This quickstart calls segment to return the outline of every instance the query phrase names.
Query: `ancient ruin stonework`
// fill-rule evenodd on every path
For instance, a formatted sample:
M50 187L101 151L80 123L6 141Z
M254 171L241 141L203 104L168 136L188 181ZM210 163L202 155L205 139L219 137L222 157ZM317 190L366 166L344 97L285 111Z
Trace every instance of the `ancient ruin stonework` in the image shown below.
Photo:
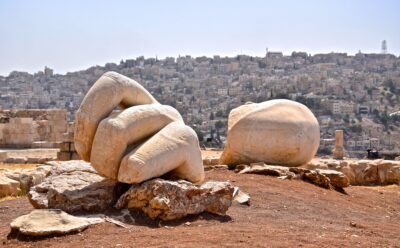
M38 109L19 109L15 110L0 110L0 147L15 148L45 148L56 147L56 142L62 141L63 135L67 130L67 111L59 109L50 109L46 110Z
M318 121L310 110L302 104L288 100L279 99L258 103L248 103L232 110L229 115L227 142L220 160L220 164L248 164L254 162L265 162L269 164L289 166L299 166L305 164L311 160L315 155L319 145L320 134Z
M114 72L107 72L94 84L85 97L76 115L74 140L76 150L82 159L91 162L93 167L103 176L126 183L139 183L151 178L160 176L169 172L181 178L194 182L201 182L204 178L204 172L199 145L196 133L189 127L185 125L178 111L169 106L158 103L149 92L134 80ZM123 111L113 111L118 105Z
M343 173L348 178L351 185L375 185L396 184L400 184L400 161L386 160L379 159L373 160L361 160L349 159L341 160L329 159L325 159L315 158L303 167L310 169L335 170Z
M134 185L120 197L115 207L118 209L127 208L136 208L140 209L152 219L159 218L163 220L169 220L178 219L191 214L197 214L205 211L220 215L224 215L232 203L233 198L234 188L229 182L223 182L209 181L199 186L183 180L175 181L169 181L161 179L154 179L139 185Z
M28 198L31 204L36 208L51 208L60 209L69 213L84 211L101 211L111 206L117 196L116 191L116 182L105 178L97 174L90 164L83 161L66 161L55 165L51 170L48 177L41 183L31 188L28 194Z
M335 130L335 146L332 152L335 159L343 159L344 155L344 137L343 139L344 134L343 130Z

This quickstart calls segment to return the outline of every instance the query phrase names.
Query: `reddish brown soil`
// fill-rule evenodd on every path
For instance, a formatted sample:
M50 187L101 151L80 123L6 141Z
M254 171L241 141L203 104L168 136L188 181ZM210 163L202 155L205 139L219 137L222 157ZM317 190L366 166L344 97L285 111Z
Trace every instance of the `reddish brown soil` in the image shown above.
M24 237L10 234L9 224L11 220L33 210L26 198L22 198L0 202L0 246L5 247L152 247L233 247L296 247L300 246L309 247L400 247L400 186L395 186L370 188L366 187L350 187L346 189L347 195L335 191L331 191L300 181L284 181L271 177L259 175L237 175L232 172L224 170L207 171L207 179L229 180L251 195L251 206L244 206L236 203L232 206L224 217L207 214L188 217L179 221L168 222L152 221L144 217L137 217L136 225L132 225L126 229L107 223L90 227L81 233L42 239L31 239Z

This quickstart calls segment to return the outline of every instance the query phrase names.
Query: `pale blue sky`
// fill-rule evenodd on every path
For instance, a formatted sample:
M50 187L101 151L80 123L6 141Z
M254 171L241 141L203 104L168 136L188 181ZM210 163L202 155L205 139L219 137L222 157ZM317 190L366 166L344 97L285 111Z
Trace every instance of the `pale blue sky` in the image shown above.
M285 54L289 54L293 51L304 51L311 53L345 52L352 54L360 51L379 53L382 39L387 39L388 51L396 55L400 55L400 1L392 0L278 0L274 1L194 0L135 1L121 0L98 1L90 0L0 0L0 75L5 75L14 70L35 72L47 65L59 73L84 69L96 64L101 65L143 55L147 57L159 57L185 55L199 56L204 55L211 56L215 54L231 56L242 54L264 56L266 47L271 51L281 51Z

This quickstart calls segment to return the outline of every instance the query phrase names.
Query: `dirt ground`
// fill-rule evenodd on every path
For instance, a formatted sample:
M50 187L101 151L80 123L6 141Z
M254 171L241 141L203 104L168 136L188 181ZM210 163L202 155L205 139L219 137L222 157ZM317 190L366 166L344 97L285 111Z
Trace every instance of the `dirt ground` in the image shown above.
M346 189L347 194L326 190L302 181L289 181L261 175L238 175L228 170L213 170L207 172L207 180L229 180L235 185L251 195L251 205L247 206L234 203L225 216L217 216L210 214L202 214L198 216L191 216L178 221L167 222L161 221L153 221L133 211L136 223L125 229L109 223L105 223L90 227L81 233L42 239L32 239L10 233L9 223L18 216L29 213L32 209L26 197L0 202L0 247L159 247L323 247L400 247L400 186L372 187L350 187Z

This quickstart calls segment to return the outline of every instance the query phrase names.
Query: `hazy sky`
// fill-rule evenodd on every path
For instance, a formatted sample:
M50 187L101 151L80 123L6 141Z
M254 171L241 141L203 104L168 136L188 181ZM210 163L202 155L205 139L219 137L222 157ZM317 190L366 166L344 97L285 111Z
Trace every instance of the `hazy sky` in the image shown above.
M83 0L0 0L0 75L5 75L14 70L34 72L41 70L47 65L59 73L84 69L96 64L103 65L107 62L118 62L122 59L135 58L139 56L164 58L166 56L190 55L199 56L247 54L264 57L267 46L270 51L283 51L285 55L295 51L305 51L311 53L345 52L353 54L359 51L380 53L381 41L386 39L389 53L400 55L400 0L278 0L274 1L262 0L258 1L212 0L175 0L143 1L113 0L105 1Z

